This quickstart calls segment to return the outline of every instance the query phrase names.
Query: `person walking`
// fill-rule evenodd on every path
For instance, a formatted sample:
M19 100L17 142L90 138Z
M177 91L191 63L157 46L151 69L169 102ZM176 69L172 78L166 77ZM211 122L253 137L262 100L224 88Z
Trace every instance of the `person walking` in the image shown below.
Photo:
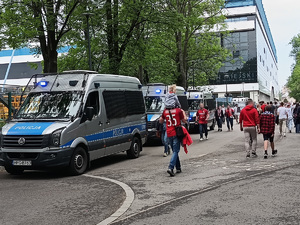
M265 107L265 112L261 114L260 119L260 133L264 134L263 135L264 143L264 159L267 159L268 157L268 142L270 142L270 144L272 151L272 156L274 156L277 154L277 150L275 150L274 142L275 128L275 117L273 113L272 112L272 107L273 106L269 105Z
M220 107L216 109L215 114L215 118L217 122L218 127L218 131L221 132L222 132L222 125L224 116L223 111L221 106L218 106Z
M209 117L209 113L207 109L204 108L204 104L202 103L200 103L199 109L196 114L196 121L199 125L200 141L203 141L203 133L205 133L206 140L208 140L208 130L207 125Z
M168 142L167 135L166 124L165 121L162 125L161 123L161 140L164 147L164 152L163 156L166 157L170 154L170 148Z
M240 108L237 103L234 108L234 116L237 124L239 124L239 120Z
M248 99L247 104L242 110L240 114L240 131L244 131L245 139L245 147L247 155L245 156L250 159L250 153L252 150L252 157L257 157L256 151L257 143L257 131L259 134L260 130L260 127L259 122L260 124L258 112L254 107L254 103L252 99Z
M166 121L167 131L167 136L168 144L170 145L173 152L169 165L167 172L171 177L175 176L174 169L175 166L176 168L176 173L181 173L181 166L179 156L181 140L177 137L176 131L176 127L181 126L181 122L185 123L187 122L187 118L183 110L179 108L174 108L170 109L166 108L163 113L161 117L159 122L162 124L165 120Z
M233 124L234 114L234 110L229 106L231 105L228 105L226 110L225 113L226 120L227 124L228 131L233 130Z
M223 114L222 123L225 124L225 115L226 109L224 105L222 105L222 110Z
M263 112L263 111L260 104L257 104L256 108L257 108L258 113L260 116Z
M276 108L272 101L270 102L271 110L270 112L274 115L276 115L275 112Z
M300 133L300 104L298 103L297 103L295 108L294 111L294 117L295 121L296 133Z
M289 133L292 133L292 130L294 126L293 119L293 112L292 110L291 105L292 104L288 103L286 108L287 114L287 126Z
M279 127L280 135L284 137L286 137L286 130L287 124L286 126L287 118L287 111L285 107L284 108L284 103L282 102L281 101L280 106L277 111L277 114L279 118L278 117L279 121Z

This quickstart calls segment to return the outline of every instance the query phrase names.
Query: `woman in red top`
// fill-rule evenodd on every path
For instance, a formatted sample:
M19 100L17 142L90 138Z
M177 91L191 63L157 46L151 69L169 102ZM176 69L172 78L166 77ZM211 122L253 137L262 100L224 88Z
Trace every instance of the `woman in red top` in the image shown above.
M230 131L230 127L232 131L233 129L233 124L234 114L234 110L229 106L231 105L228 105L226 110L225 113L227 123L228 131Z
M204 108L204 104L202 103L200 103L200 108L197 112L196 117L196 121L197 121L199 125L200 141L203 141L203 131L205 134L206 140L208 140L208 132L207 125L209 117L209 113L207 109Z

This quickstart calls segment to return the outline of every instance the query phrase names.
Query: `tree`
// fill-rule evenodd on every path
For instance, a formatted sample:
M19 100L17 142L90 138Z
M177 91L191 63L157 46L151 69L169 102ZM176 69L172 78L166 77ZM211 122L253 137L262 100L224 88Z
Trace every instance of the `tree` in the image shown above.
M292 75L288 78L287 87L288 87L290 91L289 95L294 98L298 101L300 101L300 34L299 34L293 38L290 43L292 46L291 56L294 57L295 61L295 63L292 70Z
M0 27L4 43L13 48L17 48L30 43L34 46L34 52L42 54L44 60L43 71L46 73L53 72L57 72L57 59L58 55L57 51L63 43L61 43L63 38L72 28L72 17L74 13L81 1L79 0L70 0L66 1L60 0L2 0L0 4L0 24L3 24Z

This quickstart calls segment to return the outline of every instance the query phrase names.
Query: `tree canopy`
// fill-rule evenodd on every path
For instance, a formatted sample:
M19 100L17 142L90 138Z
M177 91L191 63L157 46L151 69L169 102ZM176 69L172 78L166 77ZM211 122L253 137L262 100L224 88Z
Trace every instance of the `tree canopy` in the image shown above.
M291 56L294 57L295 61L295 64L293 65L292 74L289 78L288 80L287 87L289 88L290 92L290 96L294 98L298 101L300 101L300 34L298 34L298 35L294 37L290 43L292 46Z
M207 84L209 79L214 78L225 60L229 56L229 52L220 45L220 35L223 31L225 17L221 14L226 0L97 0L72 0L68 1L56 0L3 0L1 4L0 29L4 37L0 43L16 48L29 43L38 43L33 50L43 55L44 63L44 72L52 72L76 69L88 69L87 40L88 29L90 34L91 42L92 64L93 70L103 73L128 75L138 77L142 83L154 82L175 83L186 88L192 85L202 85ZM58 57L57 51L62 46L71 46L70 51L66 54ZM84 12L91 13L88 27Z

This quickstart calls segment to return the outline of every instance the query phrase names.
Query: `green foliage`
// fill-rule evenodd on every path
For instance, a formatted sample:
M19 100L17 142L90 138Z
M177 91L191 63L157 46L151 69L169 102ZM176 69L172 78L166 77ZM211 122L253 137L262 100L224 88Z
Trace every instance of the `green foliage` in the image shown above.
M295 64L291 75L288 80L287 87L288 87L290 91L289 95L294 98L298 101L300 101L300 34L298 34L298 35L294 37L290 43L292 46L291 56L293 56L295 60Z

